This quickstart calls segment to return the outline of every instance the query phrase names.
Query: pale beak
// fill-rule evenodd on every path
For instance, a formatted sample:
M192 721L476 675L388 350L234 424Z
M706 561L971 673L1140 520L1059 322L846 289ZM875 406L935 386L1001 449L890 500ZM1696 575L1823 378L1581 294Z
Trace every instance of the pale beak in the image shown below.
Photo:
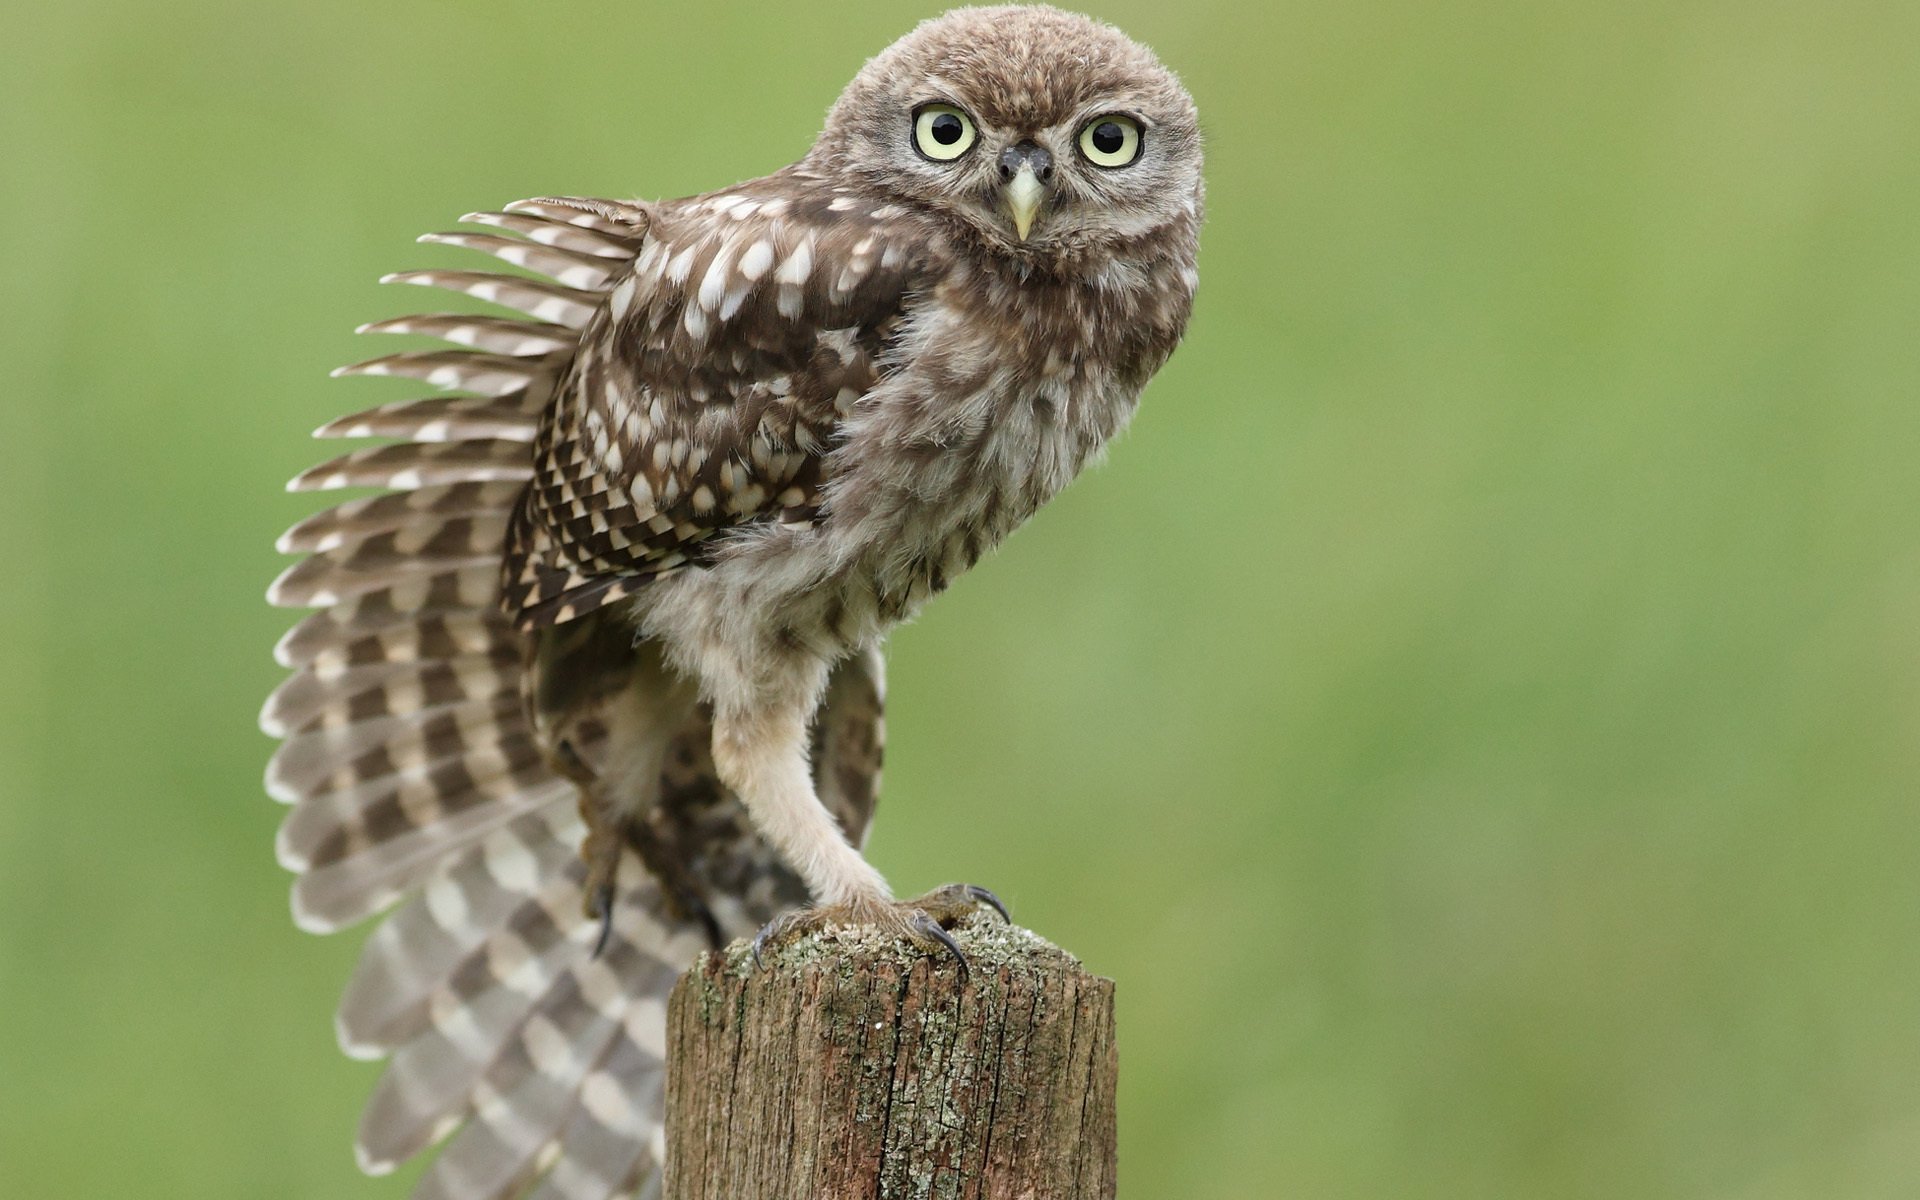
M1023 162L1014 177L1005 184L1005 195L1018 237L1025 242L1045 195L1045 189L1030 163Z

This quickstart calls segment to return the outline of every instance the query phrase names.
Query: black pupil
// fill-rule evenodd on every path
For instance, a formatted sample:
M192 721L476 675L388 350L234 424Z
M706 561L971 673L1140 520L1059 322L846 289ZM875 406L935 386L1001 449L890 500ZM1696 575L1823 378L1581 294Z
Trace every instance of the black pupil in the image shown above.
M960 141L964 132L964 126L959 117L950 113L943 113L935 116L929 128L932 139L943 146L952 146Z
M1104 154L1118 153L1125 144L1124 130L1116 122L1101 122L1092 132L1091 139L1094 148Z

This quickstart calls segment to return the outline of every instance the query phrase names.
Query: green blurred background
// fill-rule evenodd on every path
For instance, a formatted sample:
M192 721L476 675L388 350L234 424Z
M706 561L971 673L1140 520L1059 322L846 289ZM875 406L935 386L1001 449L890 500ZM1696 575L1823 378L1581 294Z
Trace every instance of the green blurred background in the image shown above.
M1859 3L1130 2L1099 7L1184 73L1209 127L1210 214L1195 327L1110 459L894 641L890 768L873 855L902 891L973 878L1121 985L1124 1193L1132 1197L1871 1198L1920 1194L1920 328L1920 5ZM314 505L279 484L321 453L303 435L326 417L408 392L324 374L369 351L348 330L420 300L374 287L380 272L456 261L409 239L468 210L535 193L679 196L761 173L796 157L859 62L933 9L857 4L78 2L11 7L0 52L0 360L6 391L0 491L0 1192L20 1197L399 1197L408 1179L360 1180L347 1147L376 1070L338 1055L328 1020L359 935L313 940L290 927L253 714L279 674L267 651L290 618L263 605L275 534Z

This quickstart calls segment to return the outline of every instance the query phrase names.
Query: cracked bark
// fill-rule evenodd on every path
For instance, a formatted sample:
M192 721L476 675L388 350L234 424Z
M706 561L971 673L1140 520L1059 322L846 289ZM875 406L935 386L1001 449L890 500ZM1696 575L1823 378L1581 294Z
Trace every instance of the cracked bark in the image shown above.
M667 1154L663 1200L1111 1200L1115 1193L1115 1059L1112 982L1087 973L1076 960L1032 934L978 915L955 931L973 966L964 990L951 961L857 931L830 931L797 940L754 968L743 945L703 957L673 991L668 1010Z

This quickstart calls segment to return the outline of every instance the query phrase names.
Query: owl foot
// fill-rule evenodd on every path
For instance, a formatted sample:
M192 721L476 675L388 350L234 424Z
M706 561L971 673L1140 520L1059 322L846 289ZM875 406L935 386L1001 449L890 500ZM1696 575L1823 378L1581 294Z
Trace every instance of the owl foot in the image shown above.
M600 957L610 938L617 892L617 874L623 850L632 849L659 885L665 915L697 926L716 950L725 944L717 918L707 903L701 887L668 846L663 845L644 824L632 823L609 827L592 822L581 851L588 868L584 887L586 916L601 922L592 957Z
M620 822L608 819L609 807L601 796L600 780L580 756L570 741L560 740L549 753L549 765L574 782L578 790L577 807L588 831L579 853L588 870L582 886L584 916L599 922L600 928L592 953L595 959L603 953L611 935L619 861L626 838Z
M605 950L612 931L618 869L623 839L616 833L598 826L591 826L580 853L587 866L587 876L583 886L585 916L599 922L600 928L592 953L592 958L598 958Z
M619 866L624 850L631 849L660 886L664 909L669 916L698 926L716 950L725 944L718 921L706 901L702 888L685 866L685 855L663 839L648 823L618 815L602 797L600 781L566 742L560 743L553 763L579 786L579 811L587 829L580 854L588 869L583 886L585 915L601 925L591 956L598 959L611 938Z
M949 884L913 900L819 906L789 912L765 924L752 941L752 956L756 966L761 965L764 951L801 936L831 927L875 927L927 948L940 947L954 959L962 986L968 981L968 958L948 931L983 905L992 909L1004 920L1011 921L1005 905L990 890L970 884Z

